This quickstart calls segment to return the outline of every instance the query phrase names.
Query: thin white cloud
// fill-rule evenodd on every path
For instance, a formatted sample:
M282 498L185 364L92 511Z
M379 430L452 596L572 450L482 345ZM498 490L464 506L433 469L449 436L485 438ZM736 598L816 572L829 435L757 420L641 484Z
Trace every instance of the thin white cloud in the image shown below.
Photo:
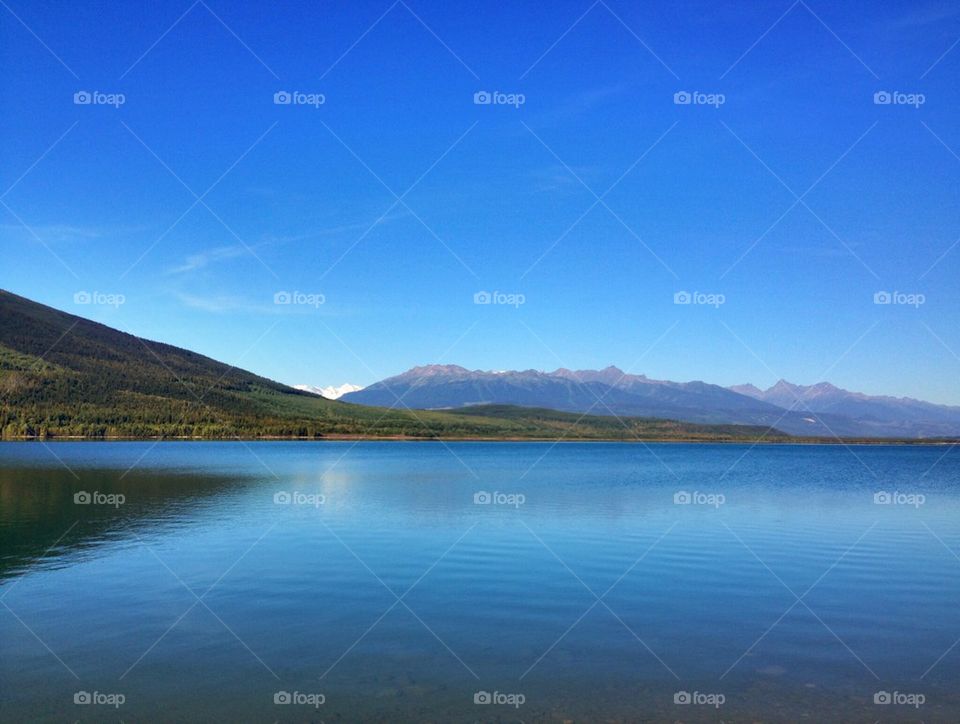
M285 243L293 243L321 237L335 235L350 232L364 232L379 218L380 214L376 214L369 219L364 221L326 227L305 231L299 234L284 236L273 236L269 237L270 242ZM377 225L380 226L392 221L412 217L411 213L405 209L400 211L395 211L380 219Z
M188 255L181 264L167 270L167 274L187 274L218 263L250 255L250 249L242 245L226 245ZM255 251L264 246L276 244L294 243L322 237L351 232L356 233L364 232L378 218L374 216L371 220L310 230L299 234L286 236L268 235L261 243L250 247ZM408 211L390 213L378 222L378 226L399 219L411 216Z
M215 248L195 254L188 255L182 264L167 271L171 274L180 274L192 272L214 263L247 255L251 252L243 245L235 245Z
M258 305L251 305L249 301L233 295L200 296L182 292L174 292L175 296L183 305L193 309L216 313L243 311L254 311ZM257 310L263 312L267 311L265 304L263 309Z
M325 299L319 304L274 303L272 297L260 302L261 296L254 299L232 294L199 295L179 290L169 290L169 293L187 308L215 314L293 315L320 315L324 317L336 317L345 316L342 311L327 304Z
M33 234L48 243L58 243L81 240L96 239L105 236L105 231L98 228L59 224L30 225L29 231L19 224L1 224L0 229L4 236L10 236L15 235L19 240L21 237L33 239Z
M908 12L889 20L889 29L898 30L916 28L926 28L932 25L939 25L957 16L960 10L954 3L936 3L909 8Z

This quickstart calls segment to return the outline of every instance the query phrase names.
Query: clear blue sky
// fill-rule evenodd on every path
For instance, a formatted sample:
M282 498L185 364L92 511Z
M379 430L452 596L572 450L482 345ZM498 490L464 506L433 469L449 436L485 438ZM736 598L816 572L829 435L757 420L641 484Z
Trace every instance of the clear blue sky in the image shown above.
M195 2L41 4L7 0L0 10L0 159L0 287L144 336L186 347L288 383L368 383L418 364L445 362L486 369L618 366L660 378L768 385L781 376L803 384L826 378L847 388L960 404L960 113L960 6L947 2L653 2L452 3L444 2L257 3ZM925 295L922 306L873 304L878 290ZM724 294L723 306L673 304L678 291ZM481 289L525 295L520 306L472 303ZM324 94L322 106L273 103L277 91ZM77 291L125 295L122 306L74 304ZM275 292L323 294L323 305L275 305ZM477 91L524 94L523 105L473 103ZM124 95L122 106L74 103L79 91ZM721 106L674 103L680 91L724 95ZM923 105L873 102L880 91L923 94Z

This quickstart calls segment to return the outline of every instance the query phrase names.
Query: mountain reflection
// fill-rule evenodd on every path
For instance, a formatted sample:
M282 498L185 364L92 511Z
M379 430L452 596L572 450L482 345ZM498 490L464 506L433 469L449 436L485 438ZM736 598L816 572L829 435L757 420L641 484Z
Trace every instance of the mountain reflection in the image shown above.
M251 475L202 473L111 468L49 469L1 467L0 473L0 580L21 575L31 569L64 565L77 553L93 550L106 542L135 536L144 537L159 529L184 524L210 511L212 504L228 509L230 498L237 499L258 479Z

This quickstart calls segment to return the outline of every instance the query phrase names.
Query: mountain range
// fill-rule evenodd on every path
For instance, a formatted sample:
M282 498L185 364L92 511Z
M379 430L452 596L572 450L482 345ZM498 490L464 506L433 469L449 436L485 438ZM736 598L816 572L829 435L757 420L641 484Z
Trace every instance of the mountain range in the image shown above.
M872 396L839 388L827 382L806 386L793 384L783 379L766 390L762 390L750 384L734 386L729 389L758 400L776 405L782 408L804 411L818 415L838 416L858 421L873 434L888 436L901 436L905 435L923 437L960 434L960 407L935 404L907 397Z
M796 385L782 380L765 391L748 384L728 388L699 381L679 382L652 379L644 375L628 374L613 366L599 370L511 371L474 371L455 365L426 365L412 369L341 397L344 402L416 409L449 409L488 404L526 406L597 415L653 417L712 424L741 424L771 426L794 435L855 437L922 438L960 435L960 408L903 398L873 396L847 391L826 383L809 386Z
M768 428L733 425L702 425L675 421L576 415L561 411L503 406L461 407L454 411L434 412L348 404L294 388L185 349L138 337L0 290L0 430L3 438L111 438L115 437L256 438L317 438L334 437L513 439L772 441L788 439L783 433Z
M960 409L901 397L867 396L822 383L807 388L782 381L764 391L749 384L728 388L697 381L680 383L627 374L613 366L600 370L511 371L495 372L473 371L454 365L427 365L345 394L337 401L323 397L342 390L300 390L173 345L144 339L0 290L0 431L3 437L352 437L586 439L786 440L786 433L811 439L852 438L927 438L960 437Z

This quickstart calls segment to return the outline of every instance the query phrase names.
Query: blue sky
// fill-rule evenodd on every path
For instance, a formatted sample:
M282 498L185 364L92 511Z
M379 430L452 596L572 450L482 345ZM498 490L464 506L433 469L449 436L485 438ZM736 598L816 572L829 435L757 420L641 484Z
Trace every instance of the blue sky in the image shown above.
M288 4L203 2L44 4L11 0L0 11L2 102L0 164L0 287L146 337L180 345L288 383L368 383L418 364L441 362L490 369L618 366L659 378L768 385L782 377L805 384L826 378L846 388L960 404L960 204L960 47L960 7L944 2L627 3L613 0L537 4L382 2ZM478 291L521 295L522 304L474 304ZM324 103L274 103L279 91L321 95ZM675 293L693 292L720 304L675 304ZM274 304L274 294L286 291L320 304ZM479 91L500 92L503 103L475 104ZM900 292L892 304L874 304L876 292ZM74 294L100 291L93 304L76 304ZM101 93L90 103L74 103L82 91ZM690 104L674 102L682 92L699 93Z

